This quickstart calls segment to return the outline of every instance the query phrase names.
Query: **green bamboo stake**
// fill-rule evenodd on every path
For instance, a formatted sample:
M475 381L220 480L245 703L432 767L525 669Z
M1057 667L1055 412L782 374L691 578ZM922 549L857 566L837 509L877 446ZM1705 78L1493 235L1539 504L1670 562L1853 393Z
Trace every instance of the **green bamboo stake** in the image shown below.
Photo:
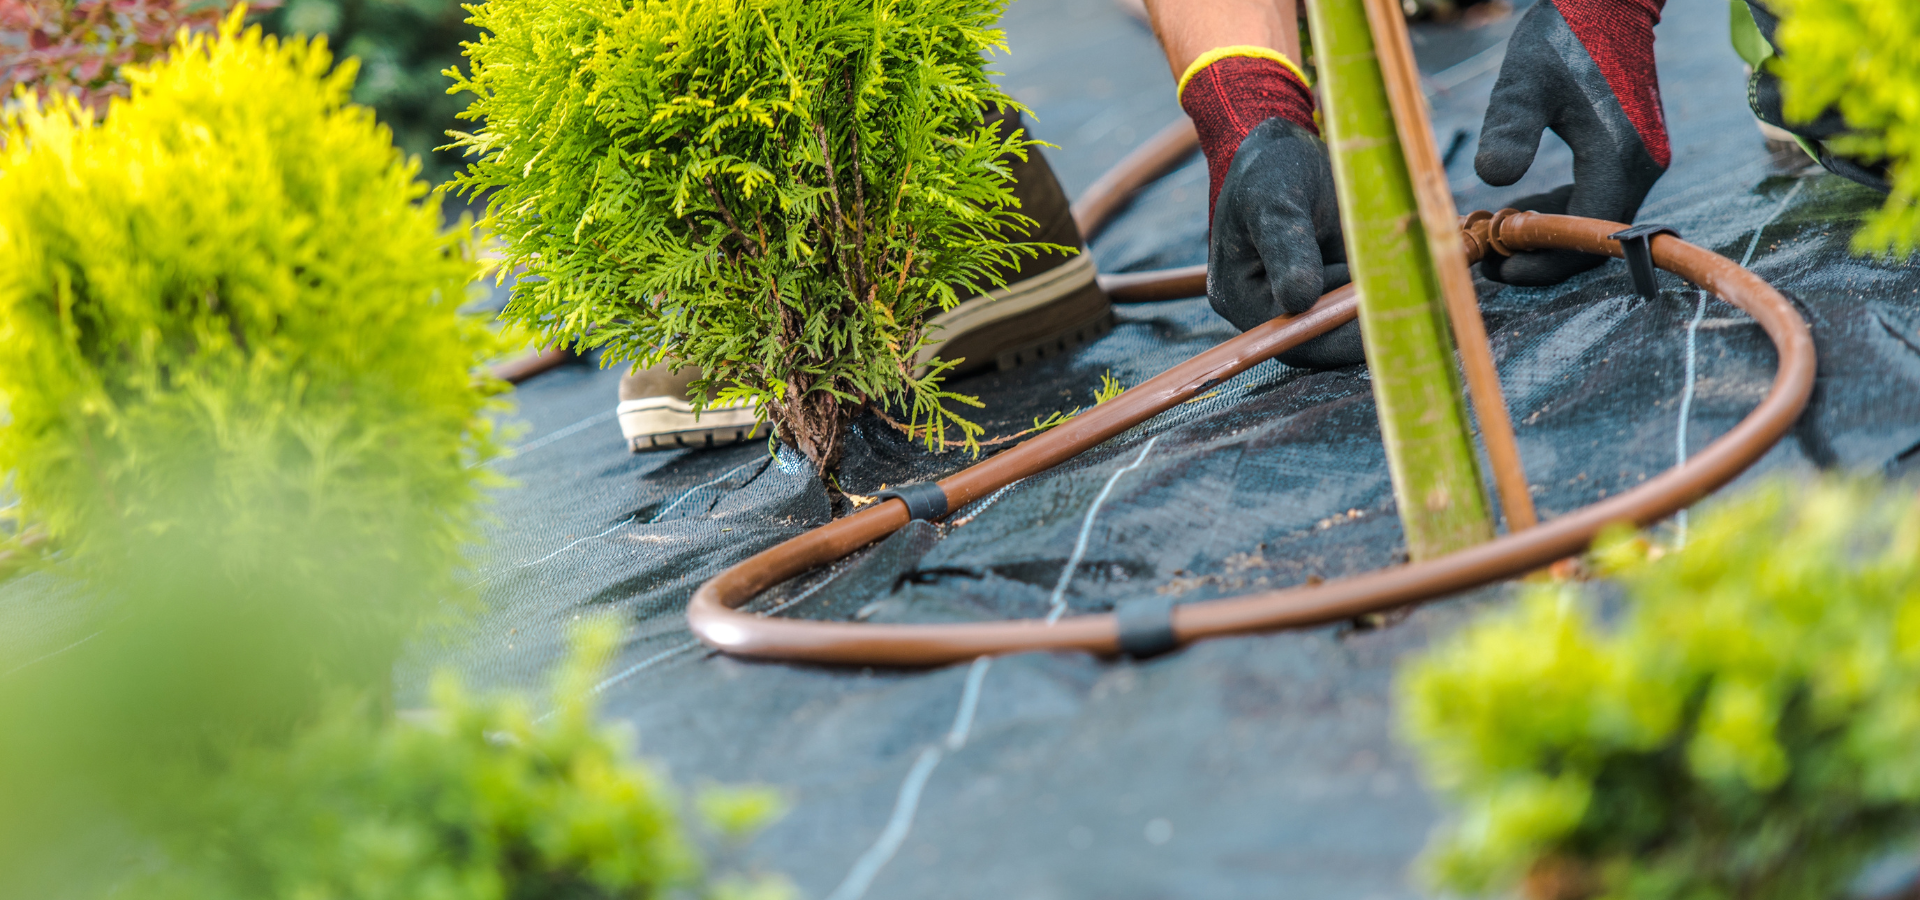
M1364 0L1316 0L1309 4L1309 22L1323 104L1324 129L1328 139L1350 267L1359 295L1359 315L1396 501L1412 560L1431 558L1492 539L1494 526L1479 472L1443 301L1441 282L1421 219L1412 175L1401 147Z

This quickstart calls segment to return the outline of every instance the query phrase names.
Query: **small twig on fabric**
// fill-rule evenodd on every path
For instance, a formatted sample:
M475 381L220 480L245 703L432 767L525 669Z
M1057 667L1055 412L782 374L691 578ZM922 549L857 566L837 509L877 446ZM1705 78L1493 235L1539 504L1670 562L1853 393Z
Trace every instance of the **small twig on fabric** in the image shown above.
M1037 418L1033 427L1013 434L975 443L973 447L990 447L1010 442L1029 435L1052 429L1076 417L1083 409L1076 408L1070 412L1063 413L1056 411L1044 420ZM1108 372L1102 374L1102 385L1095 393L1095 406L1104 403L1124 392L1124 386ZM879 406L870 404L868 409L881 420L914 440L919 440L920 429L914 426L901 423L887 415ZM963 448L971 446L964 441L952 441L941 438L939 442L947 448Z
M922 429L896 421L877 406L870 406L869 410L877 417L893 428L903 433L911 440L921 440ZM997 446L1048 429L1059 423L1055 422L1032 428L1016 433L988 440L977 442L976 446L983 447ZM969 446L966 442L949 440L940 437L939 442L946 448L963 448Z

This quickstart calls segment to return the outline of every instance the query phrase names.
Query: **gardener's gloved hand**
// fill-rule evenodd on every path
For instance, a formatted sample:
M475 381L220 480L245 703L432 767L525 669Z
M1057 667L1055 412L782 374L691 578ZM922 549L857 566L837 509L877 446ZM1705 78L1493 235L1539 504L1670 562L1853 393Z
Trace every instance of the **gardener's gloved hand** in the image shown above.
M1512 37L1486 116L1476 161L1477 174L1490 185L1503 186L1517 182L1532 165L1544 129L1550 128L1568 144L1574 154L1574 184L1512 203L1514 208L1631 223L1647 193L1670 164L1671 155L1653 53L1653 27L1658 23L1665 0L1541 0L1524 15ZM1566 251L1533 251L1509 257L1490 256L1481 266L1487 278L1515 285L1548 285L1603 264L1605 257Z
M1281 54L1264 48L1229 46L1200 56L1180 81L1180 103L1195 123L1208 164L1210 234L1208 296L1214 310L1243 331L1282 315L1296 315L1309 309L1321 294L1349 281L1329 159L1313 118L1314 98L1301 72ZM1358 323L1349 324L1277 357L1287 366L1327 368L1363 362Z

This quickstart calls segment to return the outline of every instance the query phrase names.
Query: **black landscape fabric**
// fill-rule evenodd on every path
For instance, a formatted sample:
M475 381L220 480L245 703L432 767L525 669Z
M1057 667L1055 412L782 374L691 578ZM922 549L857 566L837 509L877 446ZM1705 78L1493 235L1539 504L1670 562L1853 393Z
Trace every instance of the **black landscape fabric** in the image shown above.
M576 619L613 612L627 625L624 647L598 689L606 717L635 727L642 751L684 782L757 782L780 787L793 809L746 851L755 864L786 872L812 898L1398 898L1422 894L1410 867L1439 812L1392 729L1391 682L1396 663L1512 591L1502 587L1424 607L1401 619L1208 642L1144 663L1038 653L929 671L828 668L738 661L711 653L688 634L682 611L695 586L749 555L830 520L828 493L802 458L761 445L629 455L612 416L618 372L578 364L533 379L512 396L523 431L477 572L487 613L449 641L423 645L401 674L402 703L418 702L425 672L448 665L482 686L541 690ZM1308 373L1269 362L1069 462L772 591L752 607L786 616L893 622L985 620L1107 610L1128 599L1171 593L1182 603L1361 572L1401 560L1402 545L1365 370ZM1837 469L1907 474L1920 466L1920 268L1849 256L1847 239L1879 196L1766 147L1745 107L1744 78L1719 3L1675 3L1656 33L1675 161L1640 215L1748 266L1793 296L1814 329L1821 360L1816 395L1801 424L1746 477ZM1543 516L1557 515L1634 486L1709 443L1750 411L1770 382L1776 357L1763 333L1745 314L1664 273L1658 300L1640 299L1618 261L1551 289L1479 285L1522 455ZM1110 0L1018 0L1005 19L1013 51L998 64L1071 194L1178 114L1171 77L1149 32ZM1234 334L1200 299L1119 307L1115 332L1070 356L953 383L984 400L988 435L1020 431L1037 416L1090 404L1104 373L1132 386ZM1571 180L1571 154L1552 137L1523 184L1494 190L1472 175L1473 142L1512 18L1479 28L1415 27L1438 134L1462 211L1491 207ZM1145 192L1092 248L1102 272L1135 271L1205 261L1205 164L1197 158ZM971 463L964 453L931 454L871 418L855 423L842 479L851 493L944 476ZM38 574L0 588L0 633L56 648L92 626Z

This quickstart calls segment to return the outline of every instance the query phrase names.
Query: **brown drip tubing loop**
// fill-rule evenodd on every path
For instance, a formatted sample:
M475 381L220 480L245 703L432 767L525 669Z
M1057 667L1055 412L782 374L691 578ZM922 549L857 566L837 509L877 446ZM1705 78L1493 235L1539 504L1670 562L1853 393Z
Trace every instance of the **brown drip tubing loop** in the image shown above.
M1121 159L1084 191L1079 199L1072 204L1071 213L1083 242L1090 243L1140 190L1184 163L1200 147L1197 131L1191 120L1183 114Z
M1072 214L1084 244L1090 244L1139 191L1184 162L1199 150L1198 134L1191 120L1182 115L1127 155L1092 184L1072 206ZM1100 274L1099 284L1113 302L1122 303L1179 300L1206 294L1206 265L1147 272Z
M1809 329L1787 299L1765 281L1718 255L1666 234L1651 239L1654 262L1743 309L1762 326L1779 354L1775 377L1764 399L1745 419L1688 461L1628 491L1536 526L1448 556L1312 585L1174 606L1172 625L1179 643L1226 635L1321 624L1441 597L1522 574L1584 550L1603 528L1616 523L1649 525L1695 502L1734 478L1770 449L1798 418L1812 390L1816 359ZM934 666L981 656L1040 650L1075 650L1103 654L1118 653L1118 626L1112 613L1074 616L1049 624L1039 619L940 625L867 624L775 618L740 612L736 609L775 584L833 562L892 533L909 522L904 502L890 500L763 551L709 580L694 594L687 613L694 635L718 650L745 657L853 665ZM1277 354L1353 319L1356 303L1350 287L1331 292L1306 314L1267 323L1228 340L1056 428L939 482L954 510L1021 478L1047 470ZM1465 217L1467 252L1475 258L1486 249L1566 249L1620 257L1620 246L1606 236L1626 228L1616 222L1511 211Z

